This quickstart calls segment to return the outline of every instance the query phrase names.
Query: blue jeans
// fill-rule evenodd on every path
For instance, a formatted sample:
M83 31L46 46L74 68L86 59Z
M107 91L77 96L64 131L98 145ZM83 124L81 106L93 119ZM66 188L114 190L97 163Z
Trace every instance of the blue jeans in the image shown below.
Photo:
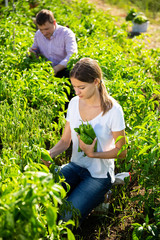
M70 190L67 199L68 202L71 202L74 207L80 211L81 217L81 221L96 207L101 203L104 201L104 195L108 192L112 185L111 180L109 173L107 174L106 178L93 178L89 172L86 168L83 168L72 162L70 162L70 163L66 165L61 169L60 173L62 173L65 178L65 180L70 186ZM68 212L63 219L66 222L70 219L72 218L72 213Z

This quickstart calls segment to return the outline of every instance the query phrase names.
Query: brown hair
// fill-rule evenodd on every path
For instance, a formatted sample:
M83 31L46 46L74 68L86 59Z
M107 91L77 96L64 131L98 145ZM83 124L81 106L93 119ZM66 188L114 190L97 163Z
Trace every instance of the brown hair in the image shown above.
M104 114L111 109L113 105L112 101L109 96L106 89L105 85L102 79L102 71L96 60L94 60L90 58L83 58L77 62L72 69L70 73L70 78L73 77L79 80L80 81L89 83L93 83L96 78L97 78L100 80L99 87L98 85L100 95L101 105L103 113Z
M40 25L40 26L44 24L48 21L49 23L53 23L55 20L53 13L49 10L44 9L40 11L36 16L36 24Z

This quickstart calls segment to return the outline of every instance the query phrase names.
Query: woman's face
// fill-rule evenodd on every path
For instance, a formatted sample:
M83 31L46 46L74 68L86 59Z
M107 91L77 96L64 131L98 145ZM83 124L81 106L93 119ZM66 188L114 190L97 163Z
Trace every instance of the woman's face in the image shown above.
M97 92L97 83L96 83L97 81L96 80L92 83L83 82L78 80L78 79L71 77L71 79L70 79L72 84L75 91L75 93L78 97L79 95L79 98L84 99L88 99L92 97L95 93L96 90Z

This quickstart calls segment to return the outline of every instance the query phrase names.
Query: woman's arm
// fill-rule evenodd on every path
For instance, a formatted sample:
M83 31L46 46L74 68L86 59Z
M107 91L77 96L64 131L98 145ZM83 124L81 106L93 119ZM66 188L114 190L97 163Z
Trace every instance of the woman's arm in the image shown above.
M53 148L48 151L51 157L52 158L56 157L58 155L66 150L68 150L66 149L70 146L71 140L71 135L70 124L71 123L67 122L66 123L62 136L60 140ZM49 167L51 163L49 162L47 162L42 159L43 163L48 167Z
M125 133L125 132L123 129L122 131L112 132L113 136L114 139L116 143L115 144L115 148L112 149L108 151L102 152L94 152L94 146L96 142L96 138L91 145L88 145L81 141L79 136L78 135L80 147L85 153L88 157L93 158L109 159L116 158L125 158L127 153L127 150L123 150L118 156L118 153L124 144L126 144ZM122 136L118 142L116 142L116 139L120 136Z
M53 148L49 150L49 155L50 153L51 158L53 158L63 152L70 146L71 140L71 135L70 124L71 123L67 122L64 129L62 136L60 140Z

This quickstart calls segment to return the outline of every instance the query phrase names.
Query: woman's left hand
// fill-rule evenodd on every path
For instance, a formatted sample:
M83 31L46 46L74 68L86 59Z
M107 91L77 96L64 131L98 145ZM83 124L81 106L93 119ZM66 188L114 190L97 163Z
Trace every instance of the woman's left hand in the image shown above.
M89 145L84 143L80 138L80 137L78 134L79 146L81 149L88 157L93 158L94 158L94 147L96 143L97 139L97 138L94 139L92 144Z

